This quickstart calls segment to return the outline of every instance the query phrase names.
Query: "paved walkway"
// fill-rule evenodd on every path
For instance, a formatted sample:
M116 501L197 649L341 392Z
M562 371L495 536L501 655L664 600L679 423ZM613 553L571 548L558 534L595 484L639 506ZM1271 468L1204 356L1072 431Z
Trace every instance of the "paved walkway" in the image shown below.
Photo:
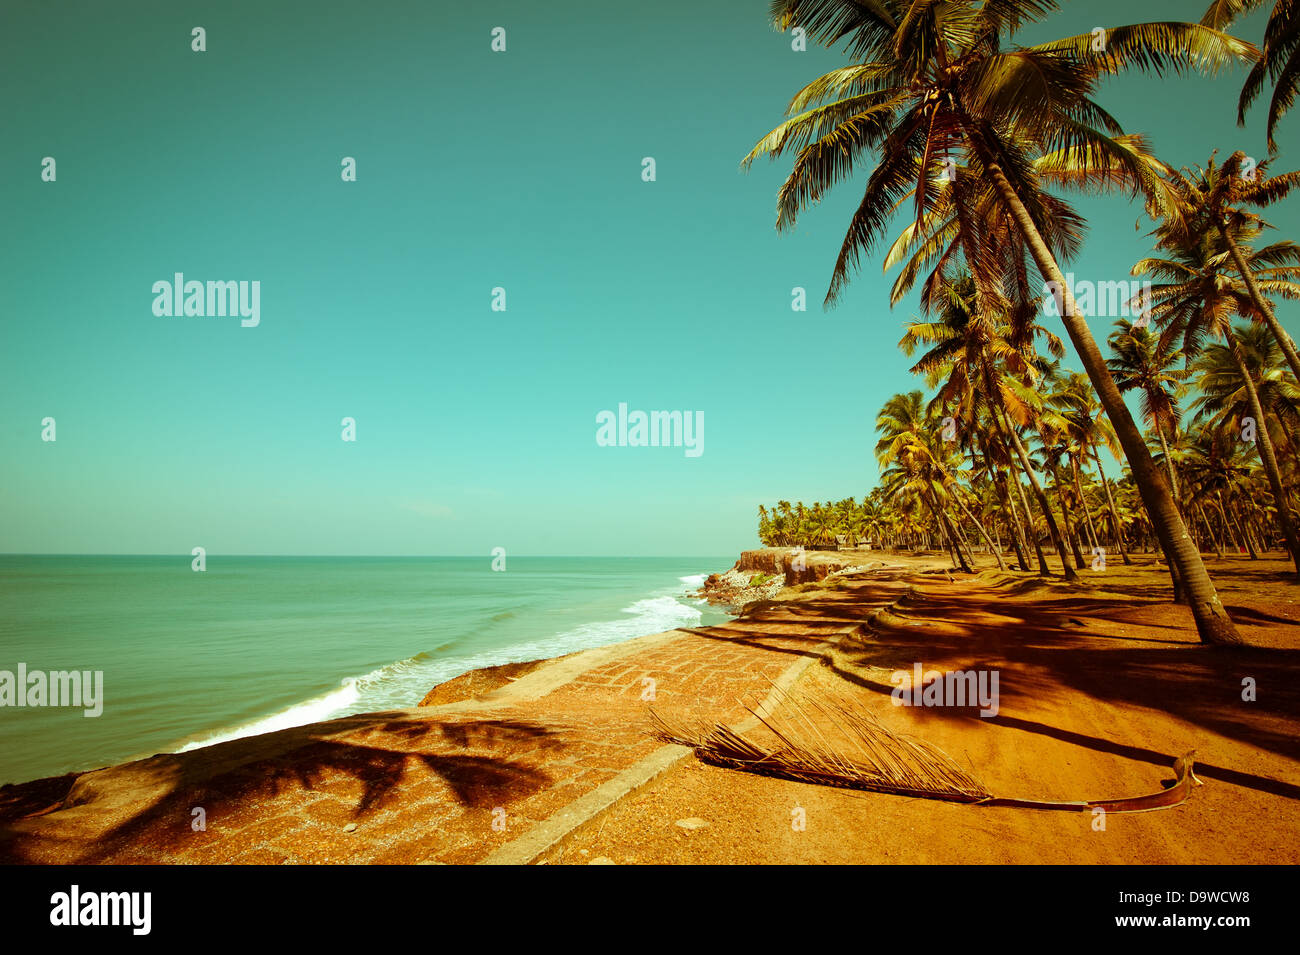
M720 627L672 632L554 660L481 699L350 717L84 774L74 781L0 792L0 861L142 863L471 863L485 861L525 861L576 825L640 780L651 778L655 762L671 757L651 734L650 706L669 716L741 722L748 714L739 701L757 705L793 666L819 657L828 641L856 631L875 602L864 605L861 590L837 612L835 591L817 591L807 604L780 605ZM879 605L898 596L903 584L882 577ZM202 809L206 828L196 832L197 809Z

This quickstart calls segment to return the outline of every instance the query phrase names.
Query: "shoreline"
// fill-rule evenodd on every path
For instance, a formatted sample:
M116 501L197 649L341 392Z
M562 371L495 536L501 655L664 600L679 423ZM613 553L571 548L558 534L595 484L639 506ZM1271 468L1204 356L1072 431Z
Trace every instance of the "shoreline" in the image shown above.
M544 660L590 648L658 632L679 622L686 626L712 619L718 608L703 605L695 595L695 584L707 576L705 561L693 558L651 559L668 561L666 573L647 571L644 580L635 577L600 592L605 603L579 599L571 612L557 614L551 605L567 603L570 584L565 580L550 587L555 595L528 628L514 627L499 633L493 630L497 617L470 625L452 609L443 629L467 636L447 638L439 634L423 648L399 645L393 649L412 655L382 662L381 650L358 666L312 674L316 680L289 693L242 697L231 707L212 707L215 713L187 728L182 719L176 731L155 732L151 726L131 726L112 737L89 737L90 746L80 745L80 726L57 731L64 758L48 760L17 758L28 773L0 780L0 785L17 785L63 775L86 773L159 755L189 752L216 744L353 715L416 705L433 687L475 671L512 663ZM183 707L184 699L159 696L160 705ZM84 762L73 749L91 750ZM624 575L616 570L608 579L618 581ZM497 616L515 617L512 611ZM643 558L624 558L635 563ZM346 561L352 558L321 558Z
M623 655L609 652L623 647L628 654L657 644L680 631L676 629L631 637L624 640L549 657L473 668L433 685L415 706L382 712L394 712L435 707L441 712L455 712L472 703L494 704L513 701L528 702L562 685L584 667ZM764 573L764 568L781 568L780 555L794 552L789 548L759 548L743 551L729 571L690 575L700 580L700 588L679 593L674 599L701 600L734 618L756 600L770 600L774 593L788 591L854 566L855 561L835 552L808 552L809 572L790 569L787 558L785 576L790 580L772 589L711 590L710 582L723 575L739 572L747 576ZM107 764L0 785L0 829L5 821L4 804L20 792L58 790L63 783L157 760L246 744L253 751L261 738L374 715L369 713L356 713L280 727L256 734L227 735L222 727L213 732L220 738L212 743L187 741L176 749L150 753L144 752ZM248 725L258 725L274 720L279 714L269 714ZM314 697L283 712L314 702ZM775 566L769 551L778 555ZM743 599L748 593L754 600Z
M420 706L350 716L93 771L0 787L0 859L9 862L331 862L626 861L799 861L806 845L838 861L905 861L885 843L858 840L846 847L817 835L790 845L783 826L743 835L728 822L793 801L835 816L857 805L838 791L707 766L655 741L647 711L740 724L748 717L737 699L761 700L798 661L800 686L832 688L874 705L882 718L979 764L991 784L1013 796L1070 799L1149 791L1179 745L1200 749L1196 773L1208 782L1186 807L1112 822L1136 841L1112 861L1180 861L1195 851L1219 858L1227 819L1234 838L1269 815L1293 814L1300 803L1300 698L1289 653L1300 644L1300 591L1273 562L1225 561L1226 588L1253 646L1233 655L1198 649L1179 608L1158 597L1163 571L1153 560L1073 586L984 567L971 577L950 572L946 556L880 555L873 557L905 566L855 572L857 554L808 555L819 578L784 587L778 597L745 601L741 616L718 626L672 630L541 660L475 669L430 688ZM927 832L918 861L945 845L974 861L1017 861L1013 841L1028 833L1050 841L1063 833L1012 810L937 808L931 801L868 794L884 820ZM888 670L994 664L1003 672L1001 711L991 720L889 706ZM1269 702L1245 711L1232 700L1236 659L1247 661ZM208 806L209 830L192 834L174 821L195 806ZM785 549L763 549L736 561L758 574ZM1295 861L1300 847L1252 848L1257 861ZM1036 850L1051 856L1099 851L1075 840ZM685 835L673 820L710 816L712 827ZM967 843L931 829L935 818L947 819ZM599 836L584 828L582 811L600 815ZM532 857L504 851L518 840L538 850ZM1170 824L1183 834L1167 845L1157 837ZM1053 726L1047 737L1026 729ZM494 829L498 809L508 822Z
M328 722L354 715L366 715L367 711L345 712L352 704L332 708L331 714L320 719L290 722L284 722L284 718L297 711L317 705L350 689L379 674L402 666L427 655L422 651L414 657L385 664L363 675L343 678L338 688L301 701L273 714L257 718L247 723L217 728L202 738L188 740L177 749L166 750L164 754L177 754L302 726ZM589 650L618 645L658 634L651 633L637 635L590 647L583 647L555 655L471 667L434 684L414 706L425 706L427 700L443 687L468 679L469 685L477 686L483 683L485 674L517 672L515 668L529 669ZM679 577L685 590L681 593L664 594L656 592L636 599L622 612L635 613L634 608L657 600L668 599L692 610L684 601L697 598L688 589L687 578ZM636 622L634 616L626 619L594 621L585 623L574 629L533 640L560 640L586 628L607 627ZM477 654L515 656L525 644L508 646ZM276 722L284 723L255 733L245 731ZM140 753L125 762L129 762L159 754Z
M860 560L865 551L833 552L813 552L808 555L808 563L813 569L805 574L787 568L783 579L778 585L734 587L720 582L727 574L738 573L750 578L765 573L763 567L781 563L775 559L791 548L759 548L743 551L729 572L698 575L703 578L699 590L685 595L691 599L703 599L734 618L742 615L748 605L763 601L777 600L785 590L795 594L800 585L825 579L861 567ZM475 698L489 699L487 695L510 685L523 676L558 662L601 647L556 656L472 669L433 686L418 705L423 706L439 705ZM606 646L622 646L665 636L676 630L632 637ZM905 563L894 563L877 569L904 569ZM764 558L769 552L775 552L772 557ZM930 558L922 558L923 562L930 563Z
M344 712L351 704L326 706L330 700L347 694L353 687L381 672L409 663L414 657L382 665L365 674L343 678L335 688L290 704L281 709L243 722L230 723L186 735L162 750L141 750L119 759L51 775L45 775L3 783L0 787L21 785L93 772L162 755L174 755L293 728L327 722L353 715L364 715L365 711L352 714ZM780 591L804 582L815 581L853 564L833 552L811 552L806 556L811 569L805 573L789 569L789 558L785 562L785 582L778 582L774 587L746 588L710 587L710 582L727 575L755 576L773 570L773 559L764 556L768 550L786 551L790 548L744 550L731 569L721 573L702 572L678 578L682 583L682 592L668 595L652 594L633 602L633 606L665 595L678 602L702 600L717 611L736 617L746 604L760 599L773 599ZM417 706L421 706L449 685L496 686L497 672L509 672L516 667L532 667L581 652L584 648L557 655L471 667L431 686ZM330 715L300 721L293 713L325 708ZM633 636L604 646L617 645L668 631ZM610 625L624 621L596 621L582 626ZM511 656L513 647L501 648L502 655ZM699 580L699 586L691 590L693 580Z

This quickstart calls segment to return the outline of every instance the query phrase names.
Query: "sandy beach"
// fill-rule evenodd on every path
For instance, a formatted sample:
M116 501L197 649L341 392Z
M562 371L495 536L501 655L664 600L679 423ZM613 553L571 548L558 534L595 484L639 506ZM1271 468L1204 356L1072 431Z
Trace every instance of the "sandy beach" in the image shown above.
M1287 579L1285 561L1211 560L1224 600L1249 646L1234 649L1199 646L1188 608L1170 603L1166 570L1147 555L1068 584L981 566L970 576L952 572L944 555L814 554L784 589L722 626L675 630L549 660L474 671L432 689L420 707L359 715L102 769L0 788L0 859L9 863L1035 863L1297 863L1300 849L1287 835L1300 824L1300 589ZM781 691L834 694L868 710L889 728L937 745L999 796L1062 801L1115 798L1155 792L1173 780L1174 758L1195 749L1197 786L1186 804L1153 813L1109 813L1100 832L1091 814L993 808L814 785L713 766L655 736L650 710L669 720L727 723L763 742L765 732L746 708L779 699ZM975 668L998 671L1000 698L995 716L964 708L895 706L890 675L919 665L941 671ZM747 551L741 565L761 573L788 551ZM1246 679L1253 681L1254 700L1242 699Z

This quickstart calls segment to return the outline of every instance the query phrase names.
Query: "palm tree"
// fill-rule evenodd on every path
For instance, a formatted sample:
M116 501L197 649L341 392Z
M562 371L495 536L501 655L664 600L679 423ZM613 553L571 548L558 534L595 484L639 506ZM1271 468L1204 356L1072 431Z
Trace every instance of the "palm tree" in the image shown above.
M1035 334L1045 334L1050 351L1059 355L1064 349L1058 338L1032 322L1022 333L1023 341L1013 344L1011 324L975 307L975 280L968 273L945 285L926 304L937 313L935 322L910 322L899 346L910 357L921 344L933 346L912 366L913 373L926 374L931 385L944 381L935 400L946 412L952 404L965 410L959 437L963 443L981 432L977 422L984 411L1009 449L1013 448L1048 524L1049 531L1063 563L1066 579L1073 577L1065 547L1046 495L1033 472L1028 454L1015 430L1015 422L1026 423L1030 414L1021 390L1013 388L1015 374L1032 379L1038 358L1030 341ZM1040 548L1037 553L1041 574L1049 572Z
M1249 482L1254 445L1242 441L1237 431L1221 427L1203 427L1198 429L1190 445L1187 464L1189 477L1196 488L1196 494L1207 503L1219 519L1222 533L1236 550L1247 549L1250 559L1258 559L1253 539L1241 520L1239 504L1232 499L1243 484ZM1249 499L1255 500L1257 496L1252 494Z
M1246 109L1254 102L1263 86L1266 75L1275 85L1270 103L1267 127L1268 146L1272 153L1278 149L1273 135L1278 121L1290 108L1300 87L1300 8L1294 0L1276 0L1265 29L1265 37L1262 56L1249 73L1239 99L1239 124L1244 125ZM1238 17L1263 5L1264 0L1213 0L1201 22L1218 29L1226 29Z
M1274 243L1256 253L1243 243L1270 226L1260 216L1243 208L1247 205L1265 207L1287 196L1300 181L1300 170L1266 178L1267 162L1260 163L1249 178L1244 167L1245 155L1238 150L1220 167L1216 167L1212 154L1205 168L1197 167L1178 173L1168 169L1166 176L1170 191L1167 207L1179 207L1162 225L1160 231L1172 244L1190 247L1208 231L1217 234L1231 258L1253 304L1256 315L1268 325L1296 376L1300 380L1300 356L1293 341L1278 321L1265 292L1295 296L1292 290L1270 284L1271 275L1250 266L1252 261L1283 270L1287 263L1300 264L1300 248L1291 242Z
M1282 495L1272 495L1280 508L1289 498L1288 486L1294 486L1297 480L1297 436L1300 432L1300 385L1288 374L1275 341L1261 325L1247 325L1234 329L1236 351L1225 345L1208 345L1198 356L1194 365L1200 396L1193 404L1198 420L1206 421L1208 427L1231 431L1239 441L1243 440L1241 422L1247 415L1256 421L1256 448L1263 454L1266 436L1270 446L1283 449L1285 453L1276 456L1279 466L1277 475Z
M1052 222L1032 157L1062 154L1080 182L1135 182L1159 198L1155 164L1091 96L1104 78L1134 66L1158 72L1253 61L1259 53L1252 45L1205 26L1182 23L1141 24L1104 30L1100 51L1093 32L1030 47L1012 44L1018 29L1059 9L1052 0L869 0L774 0L772 17L779 30L797 26L828 47L844 42L857 62L812 81L790 103L791 118L758 142L744 162L797 147L799 154L778 198L778 229L793 225L799 212L853 172L864 150L880 153L840 250L826 302L835 302L861 257L880 238L902 197L912 196L917 232L925 231L938 194L947 193L958 216L972 215L991 182L1018 257L1029 255L1043 277L1060 291L1063 323L1114 426L1155 529L1188 590L1200 638L1209 643L1241 642L1133 421L1059 267ZM991 294L993 269L981 269L982 249L969 242L964 251L978 280ZM947 190L935 186L958 154L963 166Z
M1099 480L1103 488L1112 537L1125 565L1133 564L1125 546L1120 518L1115 503L1110 482L1104 471L1099 449L1103 445L1118 458L1119 448L1114 434L1086 377L1078 372L1066 376L1064 387L1058 397L1058 403L1079 445L1081 467L1086 469L1089 455L1097 467Z
M1064 427L1060 417L1046 407L1041 394L1033 385L1041 377L1038 361L1026 371L1030 385L1011 375L1004 376L1003 395L1010 409L1016 408L1018 420L1007 428L1011 441L1036 498L1040 505L1052 539L1063 564L1064 577L1071 582L1078 577L1070 566L1067 544L1073 546L1078 565L1083 566L1082 558L1073 542L1069 518L1060 491L1060 480L1057 465L1060 453L1056 451L1057 439ZM1016 427L1017 422L1031 427L1043 451L1041 467L1036 467ZM1036 476L1038 470L1051 477L1053 487L1062 506L1062 524L1058 526L1049 497Z
M932 513L954 555L954 562L965 572L973 572L943 504L948 495L944 471L941 430L933 415L926 412L920 390L894 396L886 403L877 419L876 429L883 435L876 445L876 457L884 469L881 475L882 486L890 496L915 496Z
M1289 513L1275 450L1253 376L1247 369L1247 359L1230 322L1234 315L1252 317L1259 313L1250 294L1223 269L1229 257L1223 246L1234 239L1232 231L1194 236L1180 228L1160 229L1160 245L1171 252L1171 258L1147 258L1134 265L1133 274L1154 274L1171 279L1153 287L1151 317L1164 328L1162 340L1181 335L1187 353L1194 353L1202 336L1208 333L1223 338L1238 372L1237 380L1245 393L1248 414L1258 423L1259 448L1277 508L1279 526L1300 576L1300 541ZM1271 264L1278 260L1264 249L1255 254L1249 246L1234 247L1242 261L1243 274L1255 284L1262 282L1300 297L1300 287L1289 279L1300 274L1300 267ZM1252 226L1248 236L1259 230Z
M1139 395L1139 409L1158 440L1169 487L1172 491L1171 506L1176 506L1179 488L1166 433L1174 434L1181 418L1179 403L1185 392L1184 381L1191 375L1188 370L1175 367L1182 357L1182 352L1172 344L1162 341L1147 328L1120 318L1108 340L1113 356L1107 363L1121 393L1135 389ZM1177 600L1190 596L1185 592L1181 566L1165 548Z
M1140 411L1158 439L1171 488L1178 496L1178 481L1172 466L1167 437L1175 431L1181 418L1179 403L1186 391L1184 383L1190 375L1190 371L1176 367L1183 358L1183 352L1173 345L1160 339L1147 328L1125 319L1119 319L1107 341L1114 355L1106 362L1121 393L1133 390L1138 390Z

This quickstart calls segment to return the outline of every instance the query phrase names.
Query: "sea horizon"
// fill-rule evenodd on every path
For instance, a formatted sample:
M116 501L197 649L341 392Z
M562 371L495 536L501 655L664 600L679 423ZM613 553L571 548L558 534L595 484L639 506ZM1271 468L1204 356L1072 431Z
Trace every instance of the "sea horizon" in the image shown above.
M491 559L491 553L485 557L479 554L300 554L278 553L231 553L213 551L226 558L245 558L264 557L294 559L300 558L377 559L435 559L439 558L462 559ZM0 557L137 557L166 558L183 557L188 561L191 557L175 552L148 553L144 552L76 552L0 551ZM713 559L718 555L700 554L538 554L518 553L510 556L523 558L628 559ZM756 544L744 549L759 549L761 545ZM720 559L734 561L734 557Z

